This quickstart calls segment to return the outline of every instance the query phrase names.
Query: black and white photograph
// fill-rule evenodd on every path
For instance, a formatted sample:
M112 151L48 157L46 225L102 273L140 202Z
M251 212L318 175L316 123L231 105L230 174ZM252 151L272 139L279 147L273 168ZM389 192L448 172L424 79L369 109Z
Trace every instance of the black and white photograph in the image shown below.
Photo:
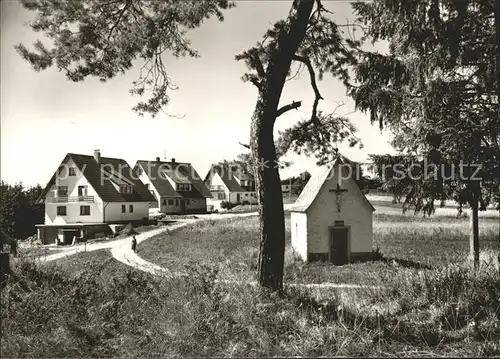
M0 118L0 358L133 358L382 357L387 358L500 357L500 0L0 0Z

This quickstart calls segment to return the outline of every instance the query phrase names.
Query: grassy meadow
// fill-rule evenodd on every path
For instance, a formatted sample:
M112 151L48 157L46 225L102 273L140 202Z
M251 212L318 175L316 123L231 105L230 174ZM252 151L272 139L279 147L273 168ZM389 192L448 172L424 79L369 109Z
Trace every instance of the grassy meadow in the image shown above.
M391 280L396 272L426 270L434 267L441 267L448 264L463 264L467 259L469 247L468 238L468 222L467 218L441 217L401 216L376 214L374 221L374 236L375 260L363 263L355 263L339 267L324 263L311 263L305 264L294 255L290 242L290 216L287 212L286 226L285 281L293 283L320 283L324 282L379 285ZM159 235L139 245L139 255L145 259L165 267L174 272L182 272L186 266L201 264L216 268L220 277L224 279L247 280L254 280L258 254L258 217L223 219L216 221L200 221L172 233ZM480 218L481 249L498 249L498 219L488 218Z

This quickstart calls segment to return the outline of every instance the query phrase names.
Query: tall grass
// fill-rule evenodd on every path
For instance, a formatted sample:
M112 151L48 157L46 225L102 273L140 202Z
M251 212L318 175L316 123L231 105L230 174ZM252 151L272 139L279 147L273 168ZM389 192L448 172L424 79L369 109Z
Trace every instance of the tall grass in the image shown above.
M378 250L372 262L358 263L338 267L323 263L304 263L298 259L291 248L290 237L290 219L288 213L286 221L285 281L297 283L320 283L325 282L382 285L393 280L398 273L402 272L410 274L422 268L437 267L453 263L464 263L469 250L468 235L468 220L463 218L442 218L433 217L376 215L374 221L374 245ZM181 271L185 263L214 265L218 266L220 276L231 277L236 274L240 280L254 280L257 265L259 242L259 224L257 216L210 221L201 221L166 235L160 235L139 245L139 255L150 261L175 271ZM487 219L481 219L480 237L481 249L484 252L490 249L499 250L498 242L495 237L498 231L498 221Z
M498 355L500 278L497 273L486 267L477 272L461 267L430 270L420 275L398 278L398 285L391 288L391 295L374 290L362 294L370 301L360 307L339 292L287 288L283 293L271 294L249 285L216 282L219 277L217 266L192 265L185 269L189 276L175 279L158 278L123 267L110 259L106 252L100 252L98 260L88 262L88 258L73 259L62 265L42 265L27 261L16 262L13 276L2 290L1 316L2 324L1 353L3 357L154 357L214 356L231 357L298 356L429 356L444 355L471 356ZM389 304L389 298L397 304L394 310L373 310ZM85 259L86 267L78 263L80 259Z

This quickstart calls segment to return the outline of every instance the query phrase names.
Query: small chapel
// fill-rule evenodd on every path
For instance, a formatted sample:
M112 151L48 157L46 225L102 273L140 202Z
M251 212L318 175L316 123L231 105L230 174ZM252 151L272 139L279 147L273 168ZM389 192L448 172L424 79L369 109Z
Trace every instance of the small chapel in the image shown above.
M356 171L348 170L348 159L340 155L323 172L316 176L312 176L291 209L291 243L294 250L305 261L321 261L330 262L336 265L343 265L352 261L370 258L372 253L373 237L373 216L374 208L355 182Z

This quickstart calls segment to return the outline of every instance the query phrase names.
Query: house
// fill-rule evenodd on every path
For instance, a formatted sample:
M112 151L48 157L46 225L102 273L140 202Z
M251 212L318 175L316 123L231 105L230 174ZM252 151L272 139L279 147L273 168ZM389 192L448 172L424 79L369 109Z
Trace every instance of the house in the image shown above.
M291 189L291 185L289 184L281 184L281 189L282 193L286 193L287 194L289 193Z
M57 240L62 243L70 243L74 236L92 238L98 234L109 234L128 223L141 223L148 220L148 212L149 204L154 199L142 182L132 176L132 169L124 159L101 157L100 150L94 150L94 156L70 153L67 154L43 191L36 203L45 203L45 220L43 225L37 225L37 234L42 243L53 243Z
M206 176L204 181L211 193L211 198L208 202L216 208L220 207L220 202L225 201L235 204L255 204L258 202L255 190L255 181L253 175L235 166L231 166L228 164L213 164Z
M349 163L345 157L339 157L330 167L317 176L311 178L298 198L291 210L291 240L293 249L297 252L304 261L328 261L338 265L354 260L368 257L372 254L373 228L372 224L374 208L362 192L352 177L351 172L347 167Z
M162 161L157 157L155 161L146 161L142 160L137 162L134 168L134 172L137 176L146 186L155 198L155 202L151 203L153 208L158 208L159 212L169 214L206 213L207 209L207 198L211 198L211 193L205 185L203 181L190 163L182 162L177 162L173 157L170 162Z

